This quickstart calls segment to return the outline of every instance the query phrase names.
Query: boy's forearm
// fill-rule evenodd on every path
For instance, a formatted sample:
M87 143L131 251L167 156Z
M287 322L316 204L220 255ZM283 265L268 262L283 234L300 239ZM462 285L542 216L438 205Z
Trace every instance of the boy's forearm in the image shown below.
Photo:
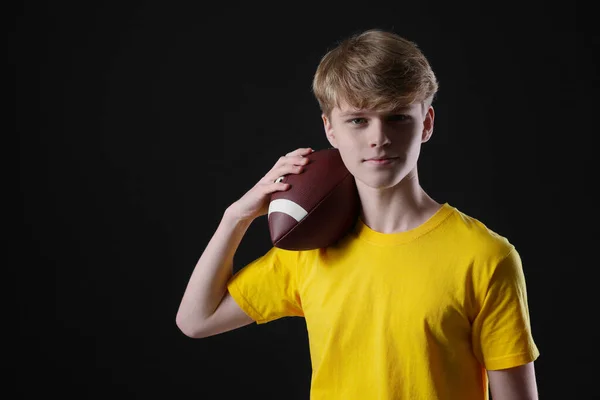
M177 315L177 325L183 330L193 331L207 318L214 312L225 294L228 281L232 275L233 269L233 257L238 248L241 241L252 221L239 218L227 208L219 225L198 261L192 273L182 299Z
M538 394L535 371L534 361L520 366L506 369L493 371L488 371L489 383L492 396L494 400L538 400Z

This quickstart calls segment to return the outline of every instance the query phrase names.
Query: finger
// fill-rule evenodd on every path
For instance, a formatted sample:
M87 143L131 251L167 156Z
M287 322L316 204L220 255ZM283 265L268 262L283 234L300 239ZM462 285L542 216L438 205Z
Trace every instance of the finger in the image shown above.
M309 159L300 155L293 156L282 156L276 163L273 167L272 171L279 169L286 166L303 166L309 163L310 161Z
M263 186L263 190L264 195L272 194L273 193L279 191L283 191L288 190L291 185L287 183L279 182L272 182L274 183L267 184Z
M304 169L303 165L284 164L282 165L277 165L268 173L264 176L261 182L265 184L276 183L282 180L286 175L291 174L297 174L301 173Z
M286 164L274 169L268 176L270 181L274 181L278 178L290 174L297 174L301 173L304 169L304 165L298 165Z
M294 156L288 156L284 157L284 161L283 164L292 165L305 165L309 163L310 161L307 157L300 155L296 155Z
M286 154L286 156L304 156L313 152L315 151L311 148L309 147L307 148L299 148L293 151Z
M300 155L296 156L294 156L286 157L286 164L293 165L297 165L302 166L307 164L311 161L308 158Z

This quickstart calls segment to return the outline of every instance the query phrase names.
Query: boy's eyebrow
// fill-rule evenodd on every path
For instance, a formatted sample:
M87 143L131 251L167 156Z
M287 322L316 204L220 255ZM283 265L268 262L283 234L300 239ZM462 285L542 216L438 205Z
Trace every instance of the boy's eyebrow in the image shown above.
M348 112L344 112L340 113L341 118L342 117L353 116L360 115L366 113L363 111L346 111Z

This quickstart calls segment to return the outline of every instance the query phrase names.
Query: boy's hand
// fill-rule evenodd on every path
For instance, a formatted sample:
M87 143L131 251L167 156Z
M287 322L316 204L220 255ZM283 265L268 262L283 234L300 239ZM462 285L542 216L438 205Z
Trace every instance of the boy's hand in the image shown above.
M260 216L267 215L271 194L277 191L284 191L289 189L290 185L285 183L279 182L278 178L291 173L302 173L303 167L310 161L304 156L313 152L312 148L299 148L283 156L277 161L273 167L259 182L228 208L228 211L236 218L243 220L253 220Z

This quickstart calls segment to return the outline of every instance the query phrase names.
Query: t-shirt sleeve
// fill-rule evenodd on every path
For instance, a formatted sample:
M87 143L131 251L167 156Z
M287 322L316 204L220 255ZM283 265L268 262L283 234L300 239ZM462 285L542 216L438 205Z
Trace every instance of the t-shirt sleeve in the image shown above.
M480 310L473 323L472 328L473 349L476 356L487 370L496 370L514 367L534 361L539 356L539 352L533 340L530 322L525 279L519 254L513 247L507 256L500 260L491 271L481 295L482 302Z
M251 262L240 270L229 280L227 288L230 294L243 311L247 314L258 324L269 322L287 316L304 316L299 294L297 273L298 267L298 252L285 250L272 247L267 253Z

